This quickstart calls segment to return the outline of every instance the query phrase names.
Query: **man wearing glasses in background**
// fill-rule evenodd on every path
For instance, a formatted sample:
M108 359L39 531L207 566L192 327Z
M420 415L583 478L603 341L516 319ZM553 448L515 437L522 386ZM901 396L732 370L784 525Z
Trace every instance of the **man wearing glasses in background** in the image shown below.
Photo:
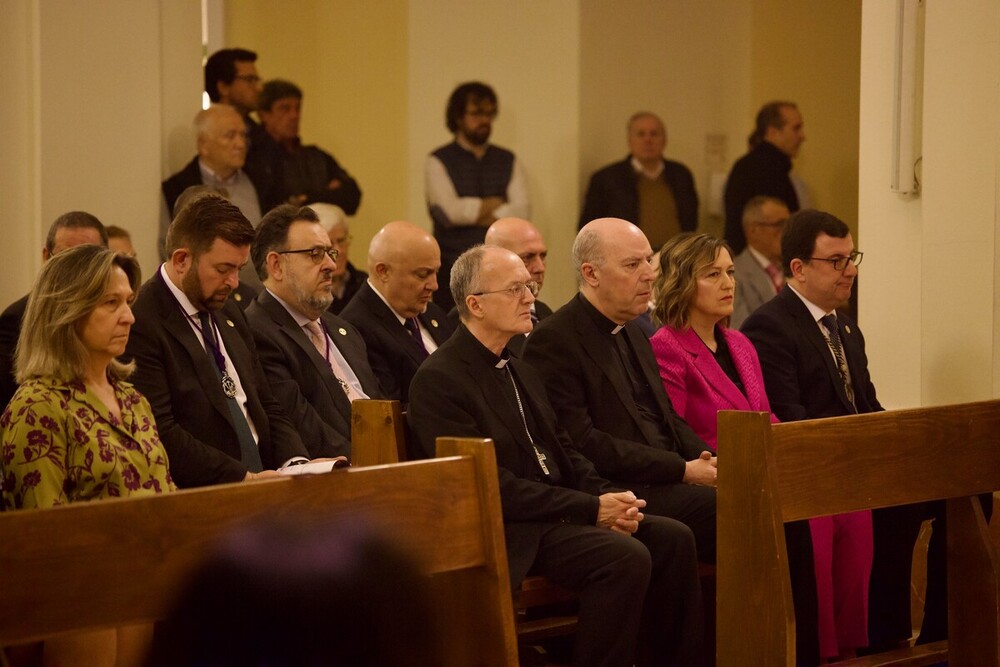
M351 457L351 404L355 399L382 398L380 385L368 362L366 346L360 334L351 324L327 311L332 299L333 274L337 267L338 251L331 243L312 208L283 205L271 210L261 221L251 249L251 259L265 287L246 310L262 364L273 392L302 437L312 457Z
M257 109L259 97L262 89L261 82L255 64L257 57L255 52L239 48L220 50L212 54L206 62L204 71L205 79L205 89L212 103L228 104L237 110L246 124L246 136L252 139L259 126L248 114Z
M780 200L773 197L759 196L751 199L744 208L742 223L748 246L733 259L736 275L736 287L734 307L729 326L737 329L749 315L780 292L785 283L781 263L781 233L790 214L787 206Z
M428 157L425 168L425 189L428 208L434 223L434 235L441 248L441 266L438 281L447 287L451 266L460 254L473 245L483 243L487 229L495 220L505 217L531 218L526 179L520 163L512 152L489 143L493 122L498 112L497 96L491 87L481 82L467 82L458 86L449 98L446 109L446 126L454 136L454 141L433 151ZM447 312L455 305L448 288L436 292L435 302Z

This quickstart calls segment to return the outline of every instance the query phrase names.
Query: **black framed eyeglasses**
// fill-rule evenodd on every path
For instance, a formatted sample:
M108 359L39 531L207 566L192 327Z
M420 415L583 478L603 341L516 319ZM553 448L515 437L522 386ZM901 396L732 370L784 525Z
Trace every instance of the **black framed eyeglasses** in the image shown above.
M855 267L859 266L863 259L864 253L857 251L853 251L847 256L842 257L826 258L811 257L808 259L828 262L832 264L834 269L838 271L843 271L846 269L848 262L852 263Z
M521 298L525 290L529 291L533 297L537 295L540 288L538 283L534 281L530 281L525 283L518 283L504 289L474 293L471 296L479 296L493 294L504 293L513 298Z
M258 75L246 74L241 75L235 75L233 79L241 80L251 85L255 85L260 83L261 79Z
M327 255L333 262L338 259L340 252L336 248L330 247L317 246L312 248L292 250L276 251L280 254L304 254L315 264L320 264Z

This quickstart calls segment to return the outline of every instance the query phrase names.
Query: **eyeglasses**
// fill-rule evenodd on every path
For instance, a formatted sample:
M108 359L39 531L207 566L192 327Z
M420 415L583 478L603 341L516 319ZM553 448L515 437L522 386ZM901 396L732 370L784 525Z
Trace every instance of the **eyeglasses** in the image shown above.
M759 220L754 222L757 226L769 228L774 229L781 229L785 227L788 218L774 222L770 222Z
M247 83L253 85L259 84L261 80L260 76L248 74L238 75L234 76L234 79L245 81Z
M317 246L312 248L292 250L276 251L280 254L305 254L315 264L319 264L323 261L324 257L328 257L335 262L338 258L340 253L336 248Z
M472 296L478 296L501 293L505 293L512 298L521 298L527 289L533 297L538 295L539 285L536 281L530 281L525 283L518 283L503 289L483 292L473 293Z
M856 268L862 261L864 253L857 251L852 251L848 256L844 257L826 258L811 257L807 259L828 262L832 264L834 269L838 271L843 271L846 269L848 262L852 263Z
M331 241L336 245L341 245L346 246L351 244L353 240L353 235L348 235Z
M498 113L496 109L484 108L477 108L473 109L467 109L464 115L479 118L483 118L492 120L496 118Z

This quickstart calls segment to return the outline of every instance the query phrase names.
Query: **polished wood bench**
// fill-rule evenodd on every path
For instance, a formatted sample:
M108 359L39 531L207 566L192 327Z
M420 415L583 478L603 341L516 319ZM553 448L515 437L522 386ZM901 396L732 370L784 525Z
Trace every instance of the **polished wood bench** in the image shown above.
M442 615L447 666L483 665L515 667L517 653L495 459L491 441L450 439L439 442L437 459L388 466L358 467L329 473L187 490L150 497L83 503L49 509L0 513L0 645L31 641L62 632L111 627L165 618L176 595L215 539L241 523L260 518L323 518L340 509L364 513L408 552L431 579L436 611ZM447 539L442 539L441 524L447 518Z
M719 413L719 452L721 463L718 476L717 657L719 667L772 667L795 664L795 626L783 524L812 517L933 500L947 500L949 607L949 641L848 661L843 665L927 665L947 660L951 667L995 667L1000 665L1000 631L998 627L998 588L1000 564L976 495L1000 490L1000 400L967 404L887 412L771 425L768 413L726 412Z

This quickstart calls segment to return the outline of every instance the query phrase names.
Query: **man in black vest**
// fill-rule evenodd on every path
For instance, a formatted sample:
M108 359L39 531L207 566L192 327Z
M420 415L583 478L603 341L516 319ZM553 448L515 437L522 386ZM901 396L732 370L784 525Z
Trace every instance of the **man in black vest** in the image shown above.
M530 218L526 179L519 162L512 152L488 143L493 123L498 111L498 100L492 88L480 82L468 82L457 87L449 99L446 110L446 125L455 137L454 141L433 151L428 157L425 169L426 195L429 211L434 223L434 233L441 250L440 284L448 285L451 267L457 257L469 247L484 242L486 230L496 219L508 216ZM454 304L448 289L435 293L435 301L447 312Z

